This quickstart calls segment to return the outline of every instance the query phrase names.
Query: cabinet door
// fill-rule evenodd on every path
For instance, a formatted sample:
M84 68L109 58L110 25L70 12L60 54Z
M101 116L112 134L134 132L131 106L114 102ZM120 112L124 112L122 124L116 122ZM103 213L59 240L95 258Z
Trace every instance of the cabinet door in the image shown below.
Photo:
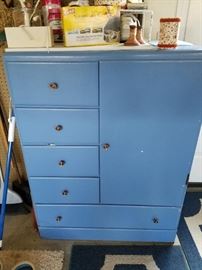
M129 61L101 62L100 67L100 131L101 149L100 153L101 175L101 203L118 204L181 206L186 188L186 183L190 170L201 122L202 78L201 73L202 67L199 62L169 61L144 61L138 62Z

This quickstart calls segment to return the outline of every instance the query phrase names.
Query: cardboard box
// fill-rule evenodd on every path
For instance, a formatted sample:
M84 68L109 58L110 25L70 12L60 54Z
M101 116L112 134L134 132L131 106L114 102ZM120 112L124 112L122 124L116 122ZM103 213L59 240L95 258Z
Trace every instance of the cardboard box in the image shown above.
M85 6L81 7L62 7L62 21L64 36L64 46L76 46L95 45L110 44L119 42L120 38L120 8L117 6Z
M26 27L22 26L24 27L6 27L5 29L6 37L8 48L32 48L47 47L51 47L54 45L53 42L53 36L51 28L49 26L35 27Z

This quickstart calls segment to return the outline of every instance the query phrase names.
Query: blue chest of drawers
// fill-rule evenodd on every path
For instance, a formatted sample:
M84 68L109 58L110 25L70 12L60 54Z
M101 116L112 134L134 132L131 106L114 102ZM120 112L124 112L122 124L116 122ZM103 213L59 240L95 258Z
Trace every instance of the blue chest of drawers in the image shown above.
M142 51L52 52L6 53L4 58L8 81L19 132L36 215L41 237L57 239L120 240L155 242L174 242L188 179L202 118L202 50L188 50L165 51L151 50Z

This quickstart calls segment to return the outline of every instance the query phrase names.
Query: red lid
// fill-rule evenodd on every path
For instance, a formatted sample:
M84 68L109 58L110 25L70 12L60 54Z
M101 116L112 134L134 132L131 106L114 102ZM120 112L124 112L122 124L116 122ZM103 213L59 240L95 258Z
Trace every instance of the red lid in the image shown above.
M48 14L48 20L50 21L55 19L59 19L60 21L61 17L60 9L49 9Z
M177 46L177 44L158 44L157 46L160 48L176 48Z
M53 4L61 6L61 0L42 0L42 5L49 5Z
M47 11L50 13L59 14L61 13L61 10L58 8L51 8Z
M182 20L178 17L174 17L176 18L162 18L161 17L160 22L179 22Z

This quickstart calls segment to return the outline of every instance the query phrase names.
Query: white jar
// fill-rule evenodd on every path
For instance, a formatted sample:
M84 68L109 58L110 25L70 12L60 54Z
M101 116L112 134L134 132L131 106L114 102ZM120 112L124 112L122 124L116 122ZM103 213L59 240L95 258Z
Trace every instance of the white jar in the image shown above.
M132 17L131 18L131 13L128 13L124 11L125 12L121 12L120 25L120 33L121 31L120 40L121 42L125 42L128 38L130 34L130 25L136 25L137 27L137 21L134 21Z
M122 7L126 5L127 1L128 0L94 0L94 5L97 6L105 6L118 5Z

